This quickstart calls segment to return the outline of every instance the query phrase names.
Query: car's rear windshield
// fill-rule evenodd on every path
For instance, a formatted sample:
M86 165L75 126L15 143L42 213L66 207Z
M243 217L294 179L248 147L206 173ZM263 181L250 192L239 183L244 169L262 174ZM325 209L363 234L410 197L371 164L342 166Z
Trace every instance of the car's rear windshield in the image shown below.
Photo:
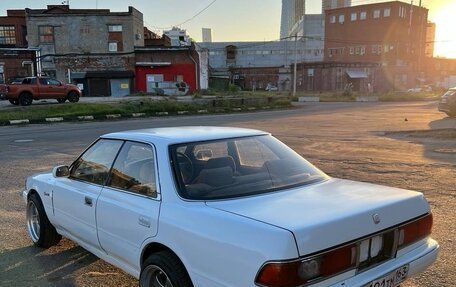
M283 143L269 135L216 140L212 141L196 142L174 145L169 148L176 182L180 194L183 198L197 200L207 200L233 198L272 192L325 180L327 176Z

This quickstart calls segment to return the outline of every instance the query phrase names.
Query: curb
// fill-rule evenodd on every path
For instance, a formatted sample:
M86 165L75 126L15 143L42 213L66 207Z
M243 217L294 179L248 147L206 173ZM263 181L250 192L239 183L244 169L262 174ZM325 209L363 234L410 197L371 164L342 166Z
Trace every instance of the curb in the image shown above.
M78 116L78 120L94 120L94 116Z
M60 122L64 120L63 117L54 117L52 118L45 118L45 121L48 122Z
M8 122L12 125L23 124L28 124L31 122L27 119L22 119L24 120L11 120Z
M147 115L144 113L132 113L132 117L136 118L139 117L144 117Z
M109 114L105 116L107 117L105 118L110 119L114 119L121 118L121 114Z

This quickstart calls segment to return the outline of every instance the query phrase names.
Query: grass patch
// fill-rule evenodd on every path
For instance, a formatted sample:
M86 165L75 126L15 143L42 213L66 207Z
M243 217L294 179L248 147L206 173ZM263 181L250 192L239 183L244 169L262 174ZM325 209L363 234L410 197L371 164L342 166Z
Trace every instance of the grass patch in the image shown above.
M77 120L81 116L93 116L97 119L106 119L106 115L111 114L120 114L123 118L132 117L132 113L143 113L149 116L154 116L158 113L166 112L171 115L176 115L180 111L186 111L190 113L197 114L199 110L207 109L210 113L223 112L230 112L234 107L238 107L244 110L254 107L260 109L267 105L273 108L282 108L291 107L291 100L285 97L265 98L259 101L253 98L236 98L232 101L227 98L221 100L217 106L214 101L188 102L178 102L173 100L167 99L159 101L148 99L144 99L126 102L108 103L71 103L44 105L33 105L25 107L16 107L2 111L0 114L0 125L8 125L10 120L17 120L28 119L33 123L45 122L45 118L62 117L66 120Z

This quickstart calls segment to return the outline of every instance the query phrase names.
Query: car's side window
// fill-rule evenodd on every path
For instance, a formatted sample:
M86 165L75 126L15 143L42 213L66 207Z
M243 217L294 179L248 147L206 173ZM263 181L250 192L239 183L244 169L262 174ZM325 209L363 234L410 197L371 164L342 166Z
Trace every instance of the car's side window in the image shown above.
M70 172L70 176L71 178L89 182L95 184L104 185L108 177L109 171L118 152L124 141L101 139L89 148L73 165Z
M41 85L48 85L48 82L46 78L40 78L39 81Z
M238 153L239 159L241 166L258 167L262 167L266 161L276 160L279 159L270 149L260 142L252 139L242 139L235 142Z
M127 142L122 149L114 164L108 184L108 186L147 196L153 197L157 196L155 172L155 158L153 150L150 145L133 142Z

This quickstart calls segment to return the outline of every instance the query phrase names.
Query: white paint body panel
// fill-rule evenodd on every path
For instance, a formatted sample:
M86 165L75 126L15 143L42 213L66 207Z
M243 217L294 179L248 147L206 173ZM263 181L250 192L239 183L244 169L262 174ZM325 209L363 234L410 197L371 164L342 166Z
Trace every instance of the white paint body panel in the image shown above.
M51 222L61 234L75 241L97 256L139 278L142 251L151 243L163 244L173 251L180 259L189 273L195 287L253 287L256 274L264 263L271 261L296 259L304 255L314 253L385 229L429 212L429 207L422 194L399 189L335 179L303 187L248 198L209 202L184 200L178 196L168 153L168 146L175 143L215 139L219 138L268 134L263 132L242 129L216 128L200 127L202 128L158 129L111 134L102 137L148 142L155 146L158 165L159 197L155 200L125 193L114 194L115 190L95 186L86 189L66 178L54 178L51 173L36 175L28 178L26 188L21 194L25 201L30 191L36 191L44 203L46 212ZM410 264L409 274L412 275L423 270L435 260L438 249L437 242L427 238L400 252L398 257L359 274L346 272L314 286L360 286L382 276L404 264ZM93 207L88 211L84 204L84 197L88 194L93 197ZM140 216L150 219L150 227L139 224ZM375 225L371 216L376 213L380 215L381 222ZM55 191L47 197L44 192Z

